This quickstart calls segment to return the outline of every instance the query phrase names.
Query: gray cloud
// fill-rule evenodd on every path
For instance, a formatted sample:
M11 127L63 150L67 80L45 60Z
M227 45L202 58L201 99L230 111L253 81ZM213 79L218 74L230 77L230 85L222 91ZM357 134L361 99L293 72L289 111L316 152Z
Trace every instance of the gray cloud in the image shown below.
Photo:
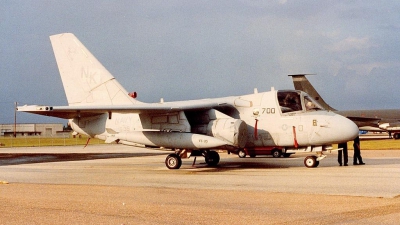
M294 88L287 74L300 73L318 73L309 79L319 87L321 93L331 105L341 109L374 108L399 108L395 95L400 85L398 73L400 69L398 56L400 52L399 39L399 3L392 1L377 2L373 1L248 1L242 0L228 1L56 1L0 1L0 72L1 76L0 123L12 122L13 114L12 106L15 101L24 104L66 105L65 96L48 36L59 33L73 32L85 45L123 85L129 91L137 91L141 101L156 102L161 96L167 101L227 96L251 93L254 87L266 92L272 86L279 89ZM41 120L50 121L50 119L19 114L22 121Z

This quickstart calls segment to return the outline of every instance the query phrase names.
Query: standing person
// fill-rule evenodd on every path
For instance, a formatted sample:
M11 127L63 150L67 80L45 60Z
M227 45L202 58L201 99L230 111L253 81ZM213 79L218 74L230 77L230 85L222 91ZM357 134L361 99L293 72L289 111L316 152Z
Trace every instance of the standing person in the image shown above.
M353 146L354 148L353 165L365 165L365 164L362 159L360 149L360 140L358 135L354 140ZM357 162L358 159L358 164Z
M338 162L341 167L342 165L342 154L343 156L343 160L344 166L348 166L348 153L347 142L343 143L338 144L338 148L343 148L343 150L339 150L338 155Z

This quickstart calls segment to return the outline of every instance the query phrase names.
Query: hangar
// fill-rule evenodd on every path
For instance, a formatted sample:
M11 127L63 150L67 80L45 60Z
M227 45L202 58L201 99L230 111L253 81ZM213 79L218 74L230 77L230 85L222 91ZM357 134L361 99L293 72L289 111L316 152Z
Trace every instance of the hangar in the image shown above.
M62 133L64 129L64 125L60 123L29 123L23 124L0 124L0 135L3 136L13 136L15 131L16 136L39 136L37 135L44 136L55 136L60 133Z

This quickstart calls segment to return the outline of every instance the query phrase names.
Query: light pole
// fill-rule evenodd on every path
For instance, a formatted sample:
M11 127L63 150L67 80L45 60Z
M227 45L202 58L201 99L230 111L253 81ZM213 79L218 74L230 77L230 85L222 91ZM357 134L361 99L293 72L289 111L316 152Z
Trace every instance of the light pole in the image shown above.
M16 138L16 123L17 117L16 119L17 105L19 103L15 102L14 117L14 138Z

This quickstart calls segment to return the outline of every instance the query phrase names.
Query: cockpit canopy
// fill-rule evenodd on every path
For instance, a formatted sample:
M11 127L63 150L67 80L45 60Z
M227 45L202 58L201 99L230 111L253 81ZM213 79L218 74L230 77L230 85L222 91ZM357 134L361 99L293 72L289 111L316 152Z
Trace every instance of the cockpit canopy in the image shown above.
M299 111L308 111L325 110L322 106L318 104L315 100L306 93L301 91L291 90L282 90L277 92L278 101L281 109L282 113L294 112Z

